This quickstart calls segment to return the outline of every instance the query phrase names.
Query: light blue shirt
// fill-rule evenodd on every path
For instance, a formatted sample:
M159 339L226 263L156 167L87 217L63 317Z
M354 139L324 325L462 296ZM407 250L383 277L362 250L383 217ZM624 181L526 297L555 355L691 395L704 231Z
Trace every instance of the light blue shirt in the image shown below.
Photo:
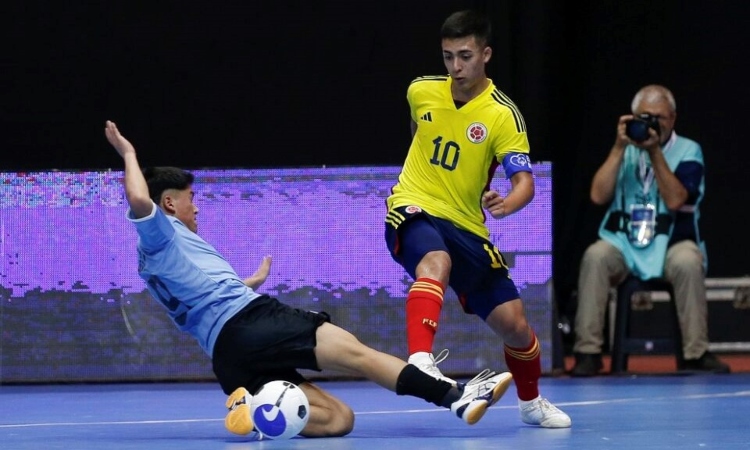
M674 221L675 214L669 211L659 193L657 184L653 178L649 184L645 175L651 168L651 162L647 152L629 144L625 150L619 172L613 200L600 226L599 236L620 250L631 272L643 279L662 278L667 249L675 223L670 224L667 234L656 234L652 243L644 248L638 248L631 245L623 223L618 223L619 230L608 229L607 224L615 213L629 213L629 205L649 203L655 205L657 214L671 216ZM704 163L701 147L696 142L674 134L663 150L664 157L670 169L674 173L680 163L687 162ZM704 181L702 177L697 187L697 195L693 205L688 205L694 226L697 243L703 254L704 271L707 265L707 258L705 245L696 230L700 214L699 206L704 194Z
M131 211L127 211L127 217L136 227L138 235L139 275L146 281L147 287L152 296L166 308L169 316L179 329L192 335L208 355L212 356L214 345L223 325L240 310L260 295L247 286L225 259L210 245L176 218L165 214L155 203L151 215L138 219L134 218Z

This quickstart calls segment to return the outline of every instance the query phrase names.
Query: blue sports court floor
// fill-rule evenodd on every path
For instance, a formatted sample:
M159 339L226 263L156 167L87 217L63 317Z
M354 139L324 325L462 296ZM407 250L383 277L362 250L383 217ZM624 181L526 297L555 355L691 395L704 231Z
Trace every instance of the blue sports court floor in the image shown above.
M296 438L288 441L260 441L231 435L223 427L225 397L215 383L171 384L0 386L0 448L5 450L26 449L227 449L331 449L335 450L364 449L523 449L750 449L750 374L727 375L600 377L588 379L543 378L541 384L543 395L568 412L573 421L572 429L550 430L527 426L519 420L514 387L474 426L467 426L448 412L418 399L397 396L367 381L322 382L318 383L349 403L356 413L355 429L348 437L319 439Z

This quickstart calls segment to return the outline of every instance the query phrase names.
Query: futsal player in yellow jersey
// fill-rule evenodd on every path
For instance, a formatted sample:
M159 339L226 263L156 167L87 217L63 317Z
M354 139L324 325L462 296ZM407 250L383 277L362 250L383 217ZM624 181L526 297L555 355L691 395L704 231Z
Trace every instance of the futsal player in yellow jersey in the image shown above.
M446 357L444 352L435 359L432 348L447 285L453 288L466 312L477 315L502 339L505 360L516 384L522 422L549 428L571 427L570 417L539 395L538 382L541 372L539 343L525 316L522 302L501 253L488 238L485 211L497 220L523 209L534 197L534 181L530 163L526 124L517 106L486 77L485 66L491 57L491 26L487 17L472 11L461 11L448 16L441 29L443 60L449 75L419 77L409 85L407 96L411 111L413 139L398 181L387 200L386 240L392 256L414 280L406 300L407 341L410 363L435 377L454 383L435 366ZM491 189L490 181L500 163L511 182L511 190L504 196Z

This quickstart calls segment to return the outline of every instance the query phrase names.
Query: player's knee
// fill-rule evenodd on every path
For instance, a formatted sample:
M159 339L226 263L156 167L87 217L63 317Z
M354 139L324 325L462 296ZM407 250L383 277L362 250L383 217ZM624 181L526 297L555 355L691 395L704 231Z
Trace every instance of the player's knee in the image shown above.
M339 414L340 419L339 430L338 429L339 435L343 436L349 434L353 430L355 417L353 410L346 405L342 405L342 409Z
M508 333L507 342L513 343L513 346L524 346L529 342L530 338L533 334L529 326L525 320L521 320L518 324L514 324L509 328Z
M354 424L354 414L351 408L345 404L338 401L332 409L331 419L326 426L328 435L333 437L338 436L344 436L349 434L353 430Z

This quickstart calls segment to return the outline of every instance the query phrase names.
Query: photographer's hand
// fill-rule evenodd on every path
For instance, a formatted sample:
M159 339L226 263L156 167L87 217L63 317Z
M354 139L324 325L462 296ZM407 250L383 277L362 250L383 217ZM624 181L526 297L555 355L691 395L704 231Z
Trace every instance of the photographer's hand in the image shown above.
M613 150L617 149L623 151L626 146L631 143L635 143L627 136L626 130L628 122L635 117L631 114L620 116L618 123L617 130L616 139L613 148Z
M623 149L627 144L631 144L643 150L645 150L651 155L661 150L660 141L660 136L654 129L649 127L648 130L649 137L645 140L641 141L635 141L628 136L626 131L628 122L635 117L632 115L621 116L618 126L618 141L623 140L625 141L621 144Z
M638 143L633 143L640 148L647 151L652 158L652 160L656 153L661 153L661 148L660 137L658 133L653 129L649 129L649 138L645 141Z

